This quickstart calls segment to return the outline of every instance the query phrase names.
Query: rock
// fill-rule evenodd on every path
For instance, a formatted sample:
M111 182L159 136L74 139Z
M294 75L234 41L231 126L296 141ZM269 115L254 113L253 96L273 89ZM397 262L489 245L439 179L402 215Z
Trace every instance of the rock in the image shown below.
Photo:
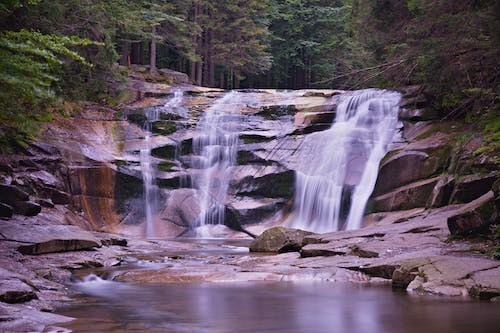
M358 245L353 245L349 247L350 251L349 254L352 255L354 255L363 258L375 258L379 257L379 253L372 251L366 250L362 248Z
M14 209L14 213L26 216L34 216L38 215L41 211L41 206L38 204L34 202L30 201L19 201L15 203L14 203L13 207Z
M499 223L498 216L495 215L494 196L492 190L464 207L463 210L456 214L448 217L447 222L448 227L452 235L464 235L472 233L493 223ZM491 219L495 217L495 221Z
M176 155L177 147L173 145L167 145L159 147L158 147L151 150L151 155L155 157L170 160L174 160Z
M3 302L11 304L28 302L29 301L34 299L38 299L38 298L35 292L31 291L21 291L16 290L12 291L0 292L0 301Z
M236 194L240 196L262 197L273 198L289 198L293 196L295 183L295 171L291 170L284 171L277 171L274 173L269 173L260 177L247 176L242 179L237 186L236 190Z
M152 123L151 130L154 134L155 133L166 136L171 134L177 131L177 126L175 122L171 121L163 120L159 120L161 121L156 121Z
M401 187L391 192L371 199L370 208L371 206L371 212L381 212L388 211L407 210L420 207L425 207L434 188L439 179L440 178L431 178L433 179L424 180Z
M342 256L347 254L347 249L340 249L334 248L331 244L325 243L310 243L310 238L305 236L302 243L303 247L300 251L301 258L318 257L323 257Z
M392 189L406 185L415 181L431 177L446 168L446 162L448 158L448 153L449 147L445 146L440 146L439 143L437 147L430 147L424 151L420 150L407 150L405 149L382 161L379 171L379 173L373 194L378 195L385 193Z
M296 114L294 118L294 122L296 129L293 134L306 134L318 131L325 130L331 127L331 125L335 117L335 112L333 109L332 111L312 112L301 112Z
M47 190L50 194L50 198L54 204L58 204L65 205L70 203L71 197L68 193L55 189L47 189Z
M283 227L273 227L273 228L266 230L251 243L250 248L250 252L277 252L279 253L300 251L302 242L305 236L312 234L312 232L296 229L290 229Z
M499 172L494 172L489 174L478 174L466 176L458 180L456 185L455 190L452 196L452 203L467 203L472 201L478 198L486 193L491 190L493 184L499 177Z
M243 228L240 222L239 215L237 211L230 207L225 206L224 219L224 224L229 228L236 231L242 232L248 235L253 238L256 238L257 236Z
M450 175L443 175L436 184L426 204L426 208L436 208L441 207L447 205L450 201L455 183L455 178Z
M196 190L192 189L178 189L170 192L170 195L165 204L165 208L161 213L161 219L165 221L181 227L189 227L195 224L196 221L201 212Z
M412 96L411 97L407 95L401 100L400 107L403 108L407 107L408 108L423 108L427 106L428 102L427 98L422 94L412 94Z
M49 208L53 208L55 207L54 203L50 200L42 199L37 199L34 201L42 207Z
M482 299L486 299L490 300L494 298L498 298L500 295L500 267L490 269L477 271L472 276L472 280L474 281L474 285L469 289L469 295L476 298Z
M28 193L25 192L15 186L11 185L6 185L0 184L0 202L2 202L13 206L16 202L21 201L28 201L29 197Z
M10 205L6 204L0 202L0 217L9 218L11 218L13 214L13 209Z
M282 199L265 198L261 199L257 199L246 197L231 204L231 208L232 208L238 213L240 224L249 224L258 223L271 216L278 211L283 208L286 203L286 200Z
M24 244L18 247L18 251L23 254L33 255L46 253L72 251L79 250L87 250L101 246L100 242L89 232L75 226L65 225L27 225L16 222L4 221L0 226L0 233L8 240L19 242Z
M439 119L440 115L436 110L428 108L419 108L415 109L409 108L401 108L399 114L399 119L401 120L412 121L425 121Z
M380 277L386 279L391 279L395 270L399 267L399 265L385 264L375 264L371 265L365 266L359 268L359 272L360 271L364 273L373 277Z
M158 72L170 78L171 79L171 83L178 84L185 84L189 83L189 78L187 74L169 69L165 68L160 68L162 69L158 69Z

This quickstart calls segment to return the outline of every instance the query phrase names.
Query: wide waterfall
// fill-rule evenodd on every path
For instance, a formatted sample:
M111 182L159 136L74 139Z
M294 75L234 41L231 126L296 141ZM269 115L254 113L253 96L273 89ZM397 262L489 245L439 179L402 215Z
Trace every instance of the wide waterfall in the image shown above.
M241 116L237 106L240 102L242 93L232 91L223 96L207 109L198 126L199 135L193 138L193 152L195 156L193 167L200 170L191 176L193 186L200 191L200 206L201 212L195 226L201 227L197 231L200 236L210 236L209 231L203 226L224 224L225 212L225 203L231 177L231 166L236 164Z
M346 94L336 109L336 118L330 129L312 134L305 138L301 150L301 163L297 171L295 200L291 226L298 228L318 232L327 232L345 229L356 229L361 227L362 217L368 200L374 188L377 177L379 164L394 136L397 129L400 94L395 92L373 89L367 89Z

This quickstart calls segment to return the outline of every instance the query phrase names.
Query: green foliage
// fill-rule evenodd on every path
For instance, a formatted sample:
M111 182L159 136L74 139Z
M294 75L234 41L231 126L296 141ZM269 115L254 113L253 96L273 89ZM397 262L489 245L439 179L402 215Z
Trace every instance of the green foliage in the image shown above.
M84 58L70 48L78 46L86 46L94 43L90 41L73 36L69 37L43 34L35 31L22 30L18 32L6 31L0 33L0 83L2 87L0 91L0 119L4 127L13 129L19 139L36 134L38 127L37 122L50 120L50 115L47 108L56 101L54 90L55 83L61 78L61 72L64 61L75 61L85 65L90 66Z

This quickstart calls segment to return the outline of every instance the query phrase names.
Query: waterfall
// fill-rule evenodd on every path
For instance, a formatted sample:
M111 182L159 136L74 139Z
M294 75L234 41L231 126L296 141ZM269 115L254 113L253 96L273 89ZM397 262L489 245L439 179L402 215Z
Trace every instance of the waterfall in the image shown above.
M200 215L196 224L197 228L209 225L224 225L225 209L225 203L231 177L231 166L235 165L236 161L239 139L239 133L241 117L238 106L241 102L242 93L233 91L223 96L207 109L198 126L199 135L193 138L193 152L195 156L193 167L200 170L192 176L192 185L200 191ZM198 228L197 232L201 236L211 236L207 228Z
M395 92L373 89L367 89L346 94L336 109L336 118L330 129L311 134L305 138L301 148L301 162L297 170L294 212L290 222L293 227L318 232L329 232L344 229L350 230L360 228L366 204L374 188L377 177L379 164L394 136L397 129L400 94Z
M159 192L158 186L154 184L155 174L155 169L152 160L151 151L152 147L151 136L151 130L153 122L160 120L161 113L174 111L184 117L187 111L182 107L183 99L183 91L179 89L174 91L174 96L162 107L158 107L148 108L144 110L144 114L146 117L143 128L146 132L144 140L144 145L142 149L140 149L140 166L143 180L144 200L146 223L146 237L155 237L157 233L155 229L155 216L158 212Z

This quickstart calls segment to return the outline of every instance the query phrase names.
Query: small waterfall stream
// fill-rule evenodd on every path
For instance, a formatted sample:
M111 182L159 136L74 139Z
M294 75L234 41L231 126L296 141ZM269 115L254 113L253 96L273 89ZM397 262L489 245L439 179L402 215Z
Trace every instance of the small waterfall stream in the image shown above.
M179 89L174 91L174 96L162 107L147 108L143 111L146 118L143 128L145 130L144 145L142 149L140 149L140 164L143 182L144 196L144 204L146 223L146 237L148 238L156 236L157 231L155 228L155 217L159 209L159 191L158 187L155 183L155 168L152 162L151 150L152 148L151 140L152 124L156 121L160 120L160 116L162 113L174 110L178 113L184 113L185 117L186 110L181 107L183 100L183 91Z
M291 225L297 228L319 232L327 232L345 229L356 229L361 227L361 223L366 204L374 188L377 177L379 164L394 136L397 128L400 93L374 89L351 92L345 96L337 108L335 121L329 130L310 134L304 141L301 151L301 164L297 171L295 203Z
M242 94L236 91L231 91L218 100L207 109L198 126L199 135L193 138L193 154L197 157L193 166L201 171L192 175L192 186L200 191L200 205L201 213L196 223L198 227L197 232L199 236L206 237L211 236L209 230L204 226L224 224L225 212L225 203L231 177L231 166L235 165L236 161L239 139L239 133L241 118L237 105L241 103Z

